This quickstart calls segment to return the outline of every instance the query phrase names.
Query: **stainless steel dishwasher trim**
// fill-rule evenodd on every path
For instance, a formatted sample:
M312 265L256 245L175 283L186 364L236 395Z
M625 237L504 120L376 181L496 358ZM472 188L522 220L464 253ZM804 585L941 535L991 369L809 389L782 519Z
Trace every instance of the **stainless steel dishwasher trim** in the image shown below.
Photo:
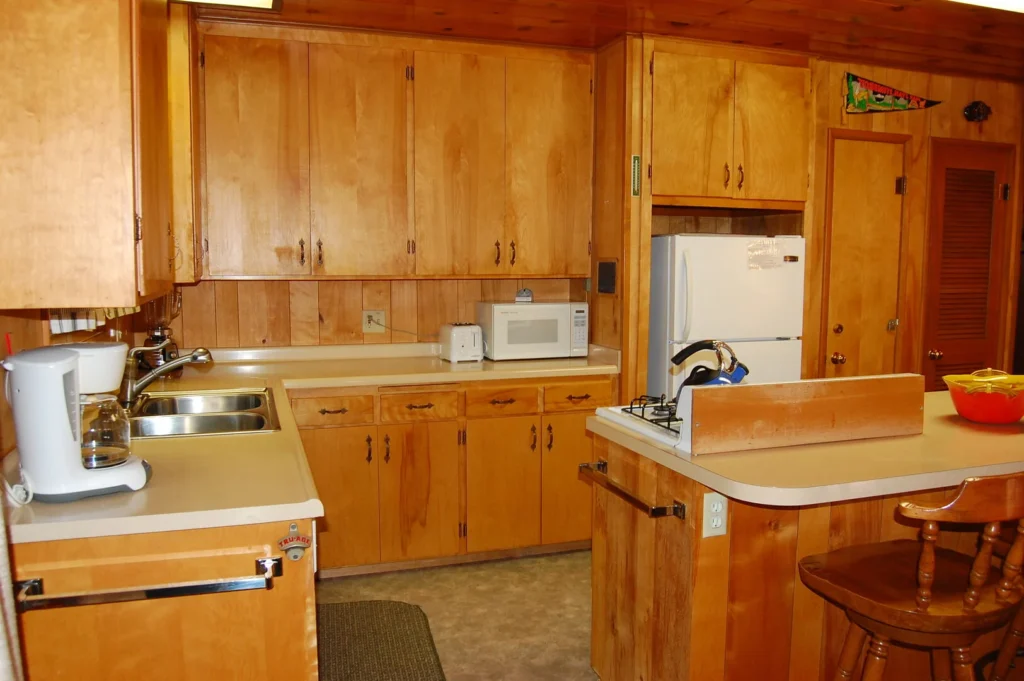
M595 463L579 463L579 476L601 486L652 518L673 517L685 519L685 505L676 500L671 506L658 506L650 504L634 495L624 487L620 485L607 476L607 462L599 461Z
M106 604L252 590L268 590L272 588L274 578L283 575L283 560L279 557L255 559L256 576L180 583L168 585L139 587L98 592L71 593L52 597L43 595L43 579L38 578L15 582L16 610L20 613L36 610Z

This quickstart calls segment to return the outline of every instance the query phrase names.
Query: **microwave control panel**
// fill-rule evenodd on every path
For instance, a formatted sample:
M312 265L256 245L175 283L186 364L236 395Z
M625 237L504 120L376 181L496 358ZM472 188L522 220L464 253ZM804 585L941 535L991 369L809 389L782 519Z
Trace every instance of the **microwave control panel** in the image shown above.
M572 333L570 356L587 356L588 352L589 318L587 305L573 305L571 309Z

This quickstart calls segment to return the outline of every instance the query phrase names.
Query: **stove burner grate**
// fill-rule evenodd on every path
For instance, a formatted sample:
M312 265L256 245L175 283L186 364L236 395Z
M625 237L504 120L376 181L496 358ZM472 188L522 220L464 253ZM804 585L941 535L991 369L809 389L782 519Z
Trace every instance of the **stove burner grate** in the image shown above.
M630 414L635 417L679 435L679 427L683 420L675 416L676 406L675 400L668 400L664 395L656 396L644 395L631 400L629 407L622 407L622 412Z

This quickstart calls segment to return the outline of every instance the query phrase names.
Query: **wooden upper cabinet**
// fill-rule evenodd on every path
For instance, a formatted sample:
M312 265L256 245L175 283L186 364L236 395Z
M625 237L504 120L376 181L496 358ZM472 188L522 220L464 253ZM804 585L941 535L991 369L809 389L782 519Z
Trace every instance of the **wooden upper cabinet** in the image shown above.
M310 275L313 248L310 242L308 50L305 42L206 35L205 40L205 138L206 154L204 230L208 246L208 275Z
M438 52L415 52L414 101L416 273L422 275L502 274L509 270L504 229L505 165L505 58Z
M809 143L810 77L808 68L737 62L735 81L735 165L739 176L736 180L734 197L752 199L805 201L807 195L809 160Z
M574 61L551 61L511 58L506 61L506 125L505 148L506 178L505 224L507 241L501 257L507 257L513 274L588 276L590 267L589 247L592 211L593 125L593 104L591 90L592 69L589 63Z
M415 269L409 208L408 84L406 76L411 54L403 50L370 48L323 44L309 45L310 173L312 224L310 240L314 275L411 275Z
M734 64L732 60L656 52L654 56L652 132L652 193L656 195L731 197L735 180L733 156Z
M0 184L0 273L0 305L5 308L94 307L135 306L141 291L148 297L171 290L170 238L168 234L167 27L167 0L74 3L50 0L6 4L0 27L0 58L7 67L0 71L0 167L4 176ZM141 244L136 243L136 216L141 227Z

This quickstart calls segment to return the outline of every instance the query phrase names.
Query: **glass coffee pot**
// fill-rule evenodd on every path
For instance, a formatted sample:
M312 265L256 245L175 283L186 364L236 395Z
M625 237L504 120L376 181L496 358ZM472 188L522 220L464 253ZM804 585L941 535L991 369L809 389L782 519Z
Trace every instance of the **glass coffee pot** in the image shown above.
M113 394L82 394L81 399L81 449L83 466L88 469L95 469L116 466L125 462L130 454L130 422L126 411Z

